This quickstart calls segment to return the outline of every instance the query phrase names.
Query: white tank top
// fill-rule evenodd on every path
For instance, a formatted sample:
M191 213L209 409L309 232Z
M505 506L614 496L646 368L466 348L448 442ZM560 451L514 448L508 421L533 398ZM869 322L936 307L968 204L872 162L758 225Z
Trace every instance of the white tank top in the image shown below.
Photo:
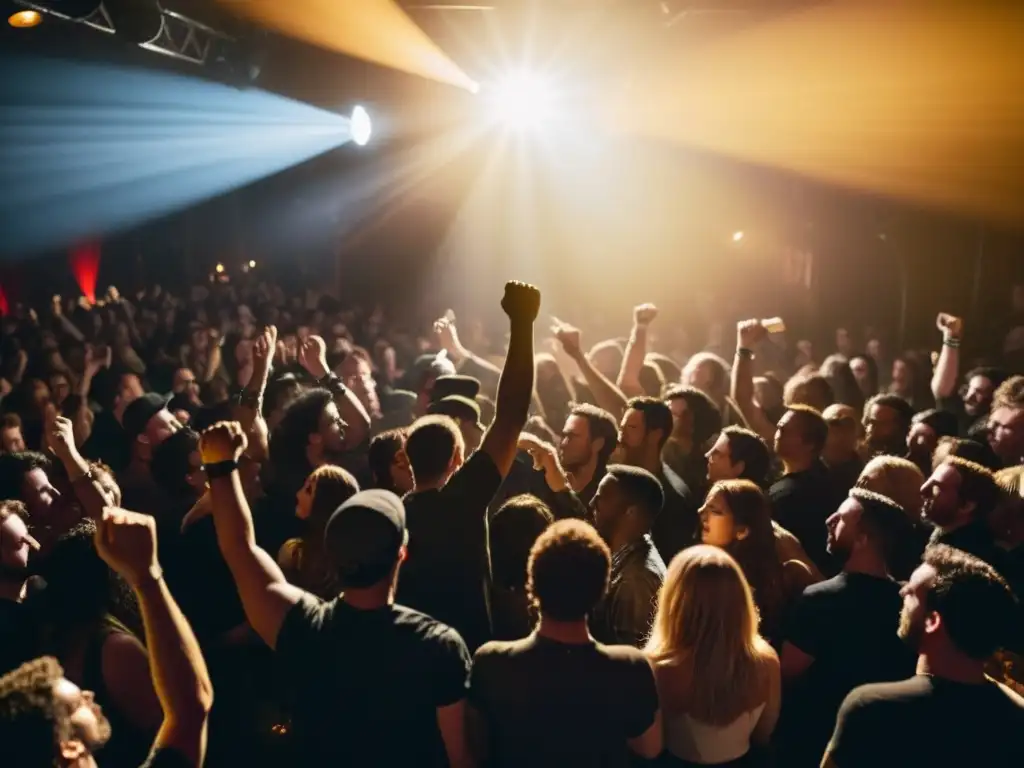
M765 707L763 703L755 708L742 714L727 726L715 726L700 722L686 713L666 714L664 722L666 747L674 757L695 763L715 765L738 759L748 752L750 745L750 736L757 724Z

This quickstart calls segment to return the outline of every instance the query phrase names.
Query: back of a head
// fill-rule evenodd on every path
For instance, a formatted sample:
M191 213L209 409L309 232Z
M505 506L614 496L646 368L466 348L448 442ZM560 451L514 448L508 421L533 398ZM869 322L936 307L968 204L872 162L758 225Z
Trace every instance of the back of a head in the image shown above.
M628 505L637 507L652 525L664 506L665 494L660 481L651 473L641 468L627 465L609 465L606 470L606 475L611 477L615 480L619 490Z
M369 444L368 453L368 463L374 487L394 490L391 486L391 465L399 451L404 450L405 438L405 429L391 429L374 436Z
M1020 409L1024 408L1024 376L1017 375L1009 378L1002 382L997 388L994 394L992 409L1003 407L1015 409Z
M708 395L714 397L726 394L728 390L730 377L730 371L728 363L721 357L711 352L704 351L691 356L684 367L681 376L680 381L685 384L684 378L693 371L700 367L704 367L710 373L708 381Z
M958 549L943 545L934 545L925 550L923 562L935 570L936 578L926 597L926 609L939 614L948 637L956 649L971 659L979 661L987 659L1011 638L1019 608L1018 602L1004 579L987 563Z
M937 446L933 455L932 464L934 470L950 456L956 456L978 464L992 470L998 469L1001 465L999 458L995 455L990 446L973 439L966 439L946 436L939 439Z
M904 544L913 537L913 529L906 510L891 498L869 490L854 487L849 493L850 498L856 499L862 510L860 525L874 544L891 571L897 553Z
M528 575L527 585L528 593L542 617L565 622L584 620L604 596L607 589L612 557L608 547L593 527L583 521L563 520L552 524L537 538L531 550L527 567Z
M48 656L32 660L0 676L0 744L2 744L5 763L14 766L51 766L56 764L56 745L73 737L72 727L69 719L70 713L56 698L55 687L65 675L57 660Z
M656 397L660 397L665 386L665 380L661 371L657 366L651 363L645 362L642 366L639 375L639 379L641 387L647 396Z
M818 374L813 374L805 376L795 376L787 382L784 395L784 400L787 406L799 404L809 406L820 412L835 402L835 397L832 387L826 378Z
M270 454L272 463L278 467L302 467L308 465L307 451L310 435L319 431L323 411L334 398L329 390L317 388L303 392L289 404L275 430L270 441Z
M309 519L310 527L321 533L335 510L360 491L359 483L351 473L337 465L322 465L311 474L315 481L315 487Z
M950 456L943 462L956 469L960 479L959 495L961 500L968 502L973 502L976 506L976 515L986 513L994 509L999 500L1000 492L993 473L988 469L981 465L956 456Z
M767 481L771 465L771 454L766 443L757 433L745 428L736 426L728 426L722 432L728 439L731 462L735 464L743 461L744 467L739 479L749 480L762 487Z
M725 726L750 708L751 690L763 697L759 692L762 667L759 657L762 647L757 634L757 613L750 588L737 562L724 550L709 545L699 545L683 550L670 563L659 595L657 612L646 652L657 663L672 665L686 672L679 677L688 680L688 713L703 722ZM678 707L679 692L666 685L665 709L672 710Z
M922 505L920 489L925 482L925 478L920 469L912 462L905 458L884 455L873 458L866 464L856 482L855 486L881 495L890 499L903 508L912 519L919 519Z
M793 421L798 427L802 435L803 442L809 446L814 454L820 455L825 446L828 436L828 426L820 412L814 408L803 404L794 404L786 406L788 411L793 414Z
M693 440L697 446L703 445L722 429L722 418L718 407L708 395L693 387L679 385L672 388L665 393L665 400L670 401L677 399L685 400L687 411L691 414L693 423Z
M910 428L914 413L913 407L903 398L893 394L879 394L872 397L865 403L864 410L864 417L866 419L872 406L877 406L889 408L896 413L901 431L905 434Z
M464 442L457 424L449 417L436 415L419 418L410 428L406 440L405 449L414 479L417 485L436 481L444 475L458 451L464 451Z
M661 374L662 381L666 384L677 382L680 380L682 369L674 360L666 355L658 353L649 353L644 361L657 367Z
M672 432L673 423L671 410L667 404L660 399L648 397L638 397L628 400L627 407L641 413L644 420L645 429L649 432L653 430L661 430L661 442L662 446L668 439Z
M525 586L527 577L527 566L531 550L538 538L553 521L553 516L547 505L535 496L524 494L510 498L502 504L490 523L491 557L494 583L503 589L520 589Z

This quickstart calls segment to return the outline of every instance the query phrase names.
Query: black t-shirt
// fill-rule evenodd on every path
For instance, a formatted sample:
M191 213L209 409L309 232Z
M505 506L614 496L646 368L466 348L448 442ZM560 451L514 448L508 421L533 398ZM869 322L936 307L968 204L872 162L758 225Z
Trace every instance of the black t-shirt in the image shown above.
M490 639L490 625L485 595L488 569L487 527L487 508L502 482L502 477L490 456L479 450L454 474L442 489L416 492L405 496L406 521L409 536L408 556L399 574L397 600L456 629L472 650Z
M471 679L470 702L481 714L487 726L490 766L559 766L624 766L628 764L627 740L642 735L653 723L658 707L657 691L650 666L642 652L627 646L606 646L596 643L566 644L533 635L518 641L486 643L475 655Z
M830 747L832 761L839 768L907 768L911 766L976 766L980 768L1020 768L1024 763L1024 700L993 682L966 684L924 675L918 675L903 681L862 686L851 692L840 709Z
M774 519L797 537L807 554L824 575L834 574L837 569L826 549L827 533L825 522L830 515L835 512L844 497L831 483L826 465L817 461L810 469L785 475L771 486L769 493Z
M699 534L701 525L699 512L700 502L693 494L682 478L669 467L662 462L661 471L657 476L664 493L664 503L661 511L655 520L651 530L651 536L659 553L666 564L680 551L699 542Z
M24 663L36 657L38 653L33 641L35 636L28 607L24 604L0 598L0 676L15 669Z
M468 686L470 659L466 646L456 631L414 610L396 604L376 610L358 610L338 599L327 603L307 594L287 615L277 638L276 651L294 690L293 729L297 751L296 766L447 766L447 759L436 718L436 709L464 700Z
M818 765L834 724L836 712L847 694L855 687L868 683L900 680L914 673L916 656L897 635L902 601L898 582L864 574L843 572L832 578L808 587L794 605L784 633L785 640L815 659L804 675L785 692L786 703L777 738L789 766Z

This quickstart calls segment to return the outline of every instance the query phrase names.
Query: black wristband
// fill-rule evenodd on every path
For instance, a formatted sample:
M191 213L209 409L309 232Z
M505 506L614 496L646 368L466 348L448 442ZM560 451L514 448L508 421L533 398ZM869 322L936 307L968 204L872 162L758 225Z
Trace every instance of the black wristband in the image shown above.
M223 461L204 465L204 468L207 474L208 479L216 479L230 476L234 472L238 469L238 463L234 460Z
M319 388L325 388L336 394L345 394L348 390L337 374L333 372L329 373L315 382L315 386Z
M741 347L737 349L736 354L740 357L748 359L753 359L755 355L751 349Z

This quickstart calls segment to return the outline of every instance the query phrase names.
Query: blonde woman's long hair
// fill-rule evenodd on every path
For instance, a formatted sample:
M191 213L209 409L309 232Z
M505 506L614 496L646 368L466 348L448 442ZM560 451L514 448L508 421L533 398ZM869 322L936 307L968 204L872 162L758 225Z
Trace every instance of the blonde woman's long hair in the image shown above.
M726 552L716 547L701 545L681 551L671 562L659 594L658 605L652 633L645 650L656 667L669 669L681 685L671 685L660 691L665 711L684 711L698 721L716 726L725 726L766 701L766 661L772 650L757 632L757 614L751 590L737 562Z

